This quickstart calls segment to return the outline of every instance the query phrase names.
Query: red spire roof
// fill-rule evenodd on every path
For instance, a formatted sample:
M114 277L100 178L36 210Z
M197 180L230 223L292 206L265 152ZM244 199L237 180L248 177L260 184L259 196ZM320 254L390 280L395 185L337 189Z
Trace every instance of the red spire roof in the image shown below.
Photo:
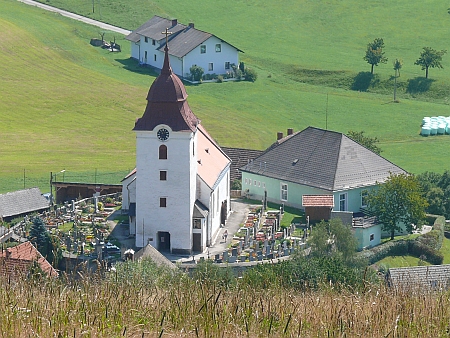
M168 47L166 42L165 51L164 63L160 74L150 88L147 98L147 106L143 116L138 119L133 130L153 130L158 124L166 124L174 131L194 131L199 123L198 119L191 110L187 102L187 94L184 86L182 82L172 71L169 61Z

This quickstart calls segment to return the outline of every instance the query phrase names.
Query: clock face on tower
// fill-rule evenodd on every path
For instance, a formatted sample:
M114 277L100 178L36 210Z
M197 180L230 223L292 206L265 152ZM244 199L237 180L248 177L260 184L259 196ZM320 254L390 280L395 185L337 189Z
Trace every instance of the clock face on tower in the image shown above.
M162 141L166 141L169 137L169 131L167 129L163 128L162 128L158 130L157 135L158 139Z

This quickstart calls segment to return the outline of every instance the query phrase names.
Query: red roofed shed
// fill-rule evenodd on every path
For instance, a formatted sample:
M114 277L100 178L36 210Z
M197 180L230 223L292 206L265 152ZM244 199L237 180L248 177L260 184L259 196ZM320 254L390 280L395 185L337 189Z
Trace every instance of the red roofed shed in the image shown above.
M333 195L302 195L302 204L305 209L305 215L309 217L310 221L330 220L331 215L331 211L334 206L334 200Z

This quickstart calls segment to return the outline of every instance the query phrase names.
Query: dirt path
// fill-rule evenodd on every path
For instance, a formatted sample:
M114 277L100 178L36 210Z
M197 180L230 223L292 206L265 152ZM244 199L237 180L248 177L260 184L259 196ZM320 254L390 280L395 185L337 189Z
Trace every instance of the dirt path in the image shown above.
M79 21L92 25L99 27L103 29L119 33L125 35L131 34L131 31L118 27L114 26L98 21L85 17L57 8L35 1L31 0L17 0L28 5L34 6L53 12L58 13L62 15L73 19Z

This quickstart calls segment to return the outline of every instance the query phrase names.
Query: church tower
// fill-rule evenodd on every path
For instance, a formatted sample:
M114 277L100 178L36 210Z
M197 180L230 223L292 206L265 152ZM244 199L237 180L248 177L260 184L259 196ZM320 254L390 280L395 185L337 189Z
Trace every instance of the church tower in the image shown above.
M169 60L166 29L166 39L164 64L160 74L150 88L147 98L148 102L143 116L137 120L134 129L136 136L136 246L140 248L149 244L161 251L183 254L190 254L192 247L192 231L193 213L196 195L197 160L196 147L199 120L191 110L187 102L187 94L183 83L172 71Z

